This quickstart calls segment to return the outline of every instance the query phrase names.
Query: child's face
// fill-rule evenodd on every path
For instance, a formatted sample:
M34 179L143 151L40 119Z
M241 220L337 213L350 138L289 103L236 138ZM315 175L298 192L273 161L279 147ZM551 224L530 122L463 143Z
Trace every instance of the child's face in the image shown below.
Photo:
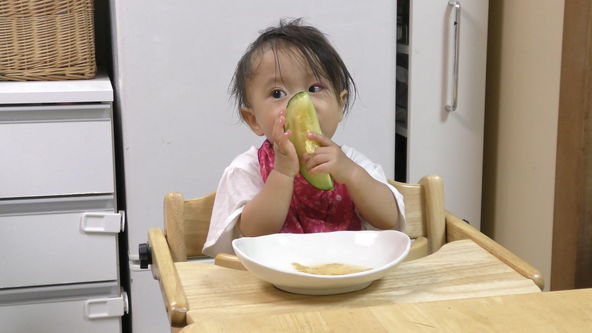
M315 77L310 67L299 52L291 50L279 49L275 54L271 49L267 49L259 56L254 59L252 65L253 73L247 82L246 97L249 105L241 108L241 114L256 135L270 137L273 125L281 110L286 108L289 99L295 94L303 90L309 92L317 113L321 129L324 135L329 138L333 136L343 116L343 108L347 95L346 91L341 92L338 99L329 81L324 78L319 79Z

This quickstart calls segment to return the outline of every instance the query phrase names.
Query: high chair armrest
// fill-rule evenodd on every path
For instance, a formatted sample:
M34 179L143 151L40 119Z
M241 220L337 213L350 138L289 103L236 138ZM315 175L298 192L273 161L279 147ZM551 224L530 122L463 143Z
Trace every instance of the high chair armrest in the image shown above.
M240 270L246 270L246 269L242 264L237 256L235 255L223 253L220 253L215 256L215 260L214 262L216 265L228 268Z
M156 228L149 228L148 235L152 258L152 271L154 278L158 280L165 304L169 320L172 326L181 327L186 325L186 314L188 310L188 304L187 299L181 284L180 279L174 264L163 230Z
M473 241L489 252L503 262L525 277L532 280L542 291L544 287L544 279L541 272L484 234L450 212L445 211L446 231L447 242L465 239L469 239Z
M428 242L427 238L423 237L418 237L414 239L413 238L409 253L408 254L404 259L403 261L409 261L425 257L429 254L428 247Z

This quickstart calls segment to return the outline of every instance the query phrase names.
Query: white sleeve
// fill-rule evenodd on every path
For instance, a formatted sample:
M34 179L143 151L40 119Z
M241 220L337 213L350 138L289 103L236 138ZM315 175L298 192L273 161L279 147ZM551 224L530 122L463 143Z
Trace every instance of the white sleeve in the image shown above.
M371 177L385 184L391 191L394 195L399 213L398 218L399 223L397 228L404 233L406 224L405 212L404 197L395 187L388 183L387 179L382 166L373 162L361 153L352 148L347 146L343 146L342 149L349 158L367 171ZM363 229L376 229L371 225L367 221L363 220Z
M202 251L204 254L213 257L219 253L234 253L231 243L233 239L241 237L240 233L236 225L239 217L246 203L252 199L263 187L263 181L258 168L258 163L252 162L240 165L236 165L236 159L230 166L226 168L221 178L217 189L207 238Z

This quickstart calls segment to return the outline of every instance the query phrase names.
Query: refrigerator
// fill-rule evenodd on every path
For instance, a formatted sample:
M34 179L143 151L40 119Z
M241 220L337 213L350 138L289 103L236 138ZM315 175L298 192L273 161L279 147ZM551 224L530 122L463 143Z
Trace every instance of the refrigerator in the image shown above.
M187 0L167 1L143 0L110 0L113 58L114 110L118 147L117 167L119 207L124 208L126 217L125 236L127 247L123 254L129 261L129 286L131 326L134 332L163 332L170 329L158 284L149 270L138 268L138 244L146 242L148 227L163 227L163 196L169 192L181 192L188 198L202 196L215 190L223 170L235 156L263 142L240 119L235 105L229 94L229 87L236 64L248 46L264 28L278 24L281 18L300 18L323 31L342 57L357 85L358 95L348 115L344 118L333 139L337 143L351 145L382 166L388 178L394 178L395 110L396 2L392 0L358 1L328 0L324 1L232 0L206 1Z

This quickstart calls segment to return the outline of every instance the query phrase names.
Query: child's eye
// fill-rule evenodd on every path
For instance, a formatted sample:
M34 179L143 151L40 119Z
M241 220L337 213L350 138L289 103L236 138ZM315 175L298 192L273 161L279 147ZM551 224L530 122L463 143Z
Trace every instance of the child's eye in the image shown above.
M284 91L277 89L276 89L272 91L271 96L276 99L282 98L282 97L286 96L286 93Z
M309 87L308 91L312 93L319 92L324 88L320 85L313 85Z

